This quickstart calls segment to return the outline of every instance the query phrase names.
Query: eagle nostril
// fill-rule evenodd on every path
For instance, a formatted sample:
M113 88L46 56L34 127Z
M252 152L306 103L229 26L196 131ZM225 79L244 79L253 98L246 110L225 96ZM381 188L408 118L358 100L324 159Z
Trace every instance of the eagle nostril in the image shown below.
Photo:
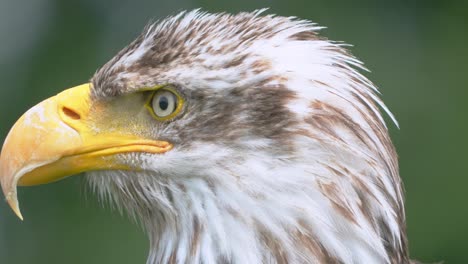
M74 120L78 120L81 119L81 116L75 111L67 107L63 107L62 110L63 114L68 117Z

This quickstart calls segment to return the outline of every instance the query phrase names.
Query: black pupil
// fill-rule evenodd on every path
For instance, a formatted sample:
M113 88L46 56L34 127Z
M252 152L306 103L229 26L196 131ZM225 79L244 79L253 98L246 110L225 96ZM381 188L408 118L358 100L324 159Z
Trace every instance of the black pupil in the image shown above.
M165 110L167 109L169 105L168 98L165 96L161 96L163 97L160 97L159 101L159 105L160 109L164 111Z

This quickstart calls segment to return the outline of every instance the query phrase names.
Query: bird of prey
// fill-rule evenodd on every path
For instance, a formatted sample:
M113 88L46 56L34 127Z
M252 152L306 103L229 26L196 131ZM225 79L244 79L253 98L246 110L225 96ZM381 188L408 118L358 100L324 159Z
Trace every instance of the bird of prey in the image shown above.
M21 219L15 188L52 182L82 172L97 196L140 220L150 241L149 263L409 263L403 195L396 154L381 112L393 118L379 97L377 89L361 72L364 68L361 62L350 54L345 44L329 40L317 34L321 27L307 20L264 14L264 10L234 14L211 14L196 10L178 14L147 26L137 38L97 71L88 83L63 91L28 110L14 125L4 142L0 162L1 184L7 201Z

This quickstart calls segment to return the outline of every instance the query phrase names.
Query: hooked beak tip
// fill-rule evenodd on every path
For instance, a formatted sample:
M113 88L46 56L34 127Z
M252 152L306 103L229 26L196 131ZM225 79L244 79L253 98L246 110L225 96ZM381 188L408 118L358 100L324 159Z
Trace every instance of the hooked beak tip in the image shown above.
M24 219L22 215L20 210L18 201L16 193L11 192L6 195L6 199L11 208L17 216L19 219L23 221Z

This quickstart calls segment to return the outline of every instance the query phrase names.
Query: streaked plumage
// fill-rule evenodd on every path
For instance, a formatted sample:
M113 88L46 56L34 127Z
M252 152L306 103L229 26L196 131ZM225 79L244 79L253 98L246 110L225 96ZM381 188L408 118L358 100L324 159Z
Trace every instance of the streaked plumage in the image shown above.
M378 106L388 111L376 94L376 87L357 70L363 69L361 62L349 54L344 45L318 36L319 26L308 21L264 14L260 11L234 15L205 13L194 11L168 18L147 27L139 37L96 73L93 79L95 97L102 98L129 93L139 88L171 83L184 92L188 103L182 116L169 123L155 125L153 134L176 144L170 153L156 157L140 154L129 156L129 161L144 160L147 172L123 172L116 176L114 171L89 173L88 179L101 196L108 198L142 221L152 242L148 263L408 263L402 188L396 155Z

